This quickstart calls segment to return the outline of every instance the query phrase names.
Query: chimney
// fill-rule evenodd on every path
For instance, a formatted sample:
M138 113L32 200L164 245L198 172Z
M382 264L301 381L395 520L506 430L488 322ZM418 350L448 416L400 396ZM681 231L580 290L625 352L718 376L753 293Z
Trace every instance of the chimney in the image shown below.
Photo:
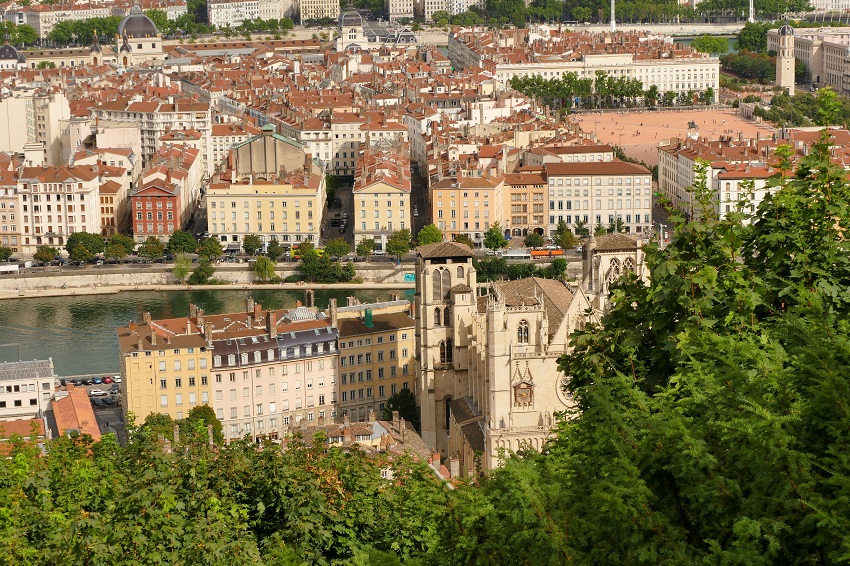
M328 309L332 327L335 328L337 327L337 299L332 297L329 301L329 305Z
M204 328L204 334L206 342L210 345L212 344L212 339L213 325L211 324L209 325L205 325Z
M247 299L246 297L246 312L250 314L254 313L254 309L255 303L252 297L248 297Z
M190 303L189 308L189 317L194 318L197 316L197 307L194 303Z
M345 413L343 417L343 426L347 427L350 426L350 417L348 413Z
M204 314L204 310L199 308L198 307L196 314L196 324L203 329L205 320Z
M298 308L302 306L302 302L300 300L296 300L296 308Z
M144 350L143 339L140 335L137 343L137 347L138 351L142 351Z
M311 308L315 307L315 291L311 289L305 290L305 295L304 302L306 307Z
M374 327L373 320L373 313L372 309L367 308L364 312L364 325L370 329Z
M405 442L406 425L405 420L401 417L399 424L400 431L401 435L401 441L403 445Z
M262 305L260 304L255 304L253 310L253 314L255 323L259 323L262 322Z
M441 460L439 452L435 450L433 450L431 455L430 462L433 466L439 469L441 462Z
M266 331L270 338L277 338L277 329L274 311L266 311Z
M352 442L352 437L351 432L350 425L344 425L343 434L343 446L350 446Z
M375 412L373 408L371 408L369 409L368 418L369 422L374 422L375 420Z
M157 343L157 337L156 333L152 327L150 329L150 333L151 345L156 347Z
M393 410L395 411L392 411L392 419L393 427L397 429L398 431L399 427L399 413L397 410Z
M455 457L449 458L449 464L450 474L452 478L456 478L460 476L459 458Z
M144 324L150 324L151 320L151 316L150 312L147 312L143 313L143 320Z

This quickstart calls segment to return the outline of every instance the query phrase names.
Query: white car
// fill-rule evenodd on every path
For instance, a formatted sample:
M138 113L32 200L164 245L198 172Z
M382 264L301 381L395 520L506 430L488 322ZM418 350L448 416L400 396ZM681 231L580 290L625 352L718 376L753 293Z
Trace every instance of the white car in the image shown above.
M104 396L108 395L106 394L108 393L100 389L92 389L90 392L90 396L95 397Z
M112 375L113 383L119 383L119 385L122 381L121 376L119 375L114 375L113 377Z

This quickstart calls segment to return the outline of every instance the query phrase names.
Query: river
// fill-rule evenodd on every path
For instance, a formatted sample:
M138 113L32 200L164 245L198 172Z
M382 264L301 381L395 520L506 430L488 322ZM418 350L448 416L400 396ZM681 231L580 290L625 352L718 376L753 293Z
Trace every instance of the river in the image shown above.
M209 313L235 312L244 310L246 298L250 295L257 302L268 308L292 308L305 294L301 291L253 290L215 290L208 291L126 292L117 294L0 301L0 361L16 361L20 358L26 360L52 358L58 376L116 372L119 367L119 353L116 328L132 321L141 322L143 312L150 312L154 319L187 316L190 303L194 303ZM330 298L336 297L340 306L346 306L346 296L354 295L363 303L390 299L390 291L353 290L349 291L316 291L316 305L325 310Z

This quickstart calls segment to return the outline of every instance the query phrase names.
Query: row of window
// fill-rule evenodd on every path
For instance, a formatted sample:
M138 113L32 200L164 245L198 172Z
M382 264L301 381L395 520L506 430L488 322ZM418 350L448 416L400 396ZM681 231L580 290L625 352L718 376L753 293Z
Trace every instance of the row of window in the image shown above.
M169 405L169 396L163 393L160 397L160 406L166 409ZM174 397L174 406L178 407L183 406L183 394L177 393ZM198 397L195 392L188 393L188 405L196 405ZM209 397L207 392L201 392L201 403L206 405L209 401Z
M368 346L372 344L372 339L370 338L356 340L356 346L361 348L364 344ZM345 347L351 348L355 347L355 340L349 340L346 347L346 343L343 339L339 344L339 348L342 349L347 348ZM401 333L401 340L408 340L408 333ZM377 343L380 344L384 341L384 336L377 336ZM389 335L389 342L395 342L397 336L393 335Z
M279 360L286 360L294 357L307 356L329 352L333 352L336 350L334 342L319 342L315 344L308 344L298 347L296 352L296 347L290 347L284 350L279 350ZM262 351L257 350L251 355L246 352L241 353L238 358L240 365L263 362ZM237 354L230 354L226 356L227 366L237 365ZM223 358L220 354L213 357L213 367L222 367ZM276 349L268 349L266 352L266 361L274 361Z
M275 378L276 376L275 365L268 367L268 377ZM309 373L313 371L312 362L305 362L304 367L305 373ZM289 374L289 365L283 365L281 371L281 375L285 376ZM293 364L295 374L301 374L301 363ZM229 372L229 382L236 382L236 372ZM215 383L223 383L222 374L215 374ZM324 360L318 360L317 367L319 371L324 370ZM255 378L260 379L262 376L261 369L255 369ZM247 381L250 377L249 371L243 371L243 381ZM330 368L335 370L336 366L336 359L331 359ZM296 382L300 389L300 380ZM286 382L284 382L284 392L286 389Z
M341 402L353 402L357 400L369 399L373 398L373 387L367 387L365 388L354 389L350 391L343 391L341 397ZM386 390L385 386L378 386L378 398L382 399L386 398ZM390 396L397 394L397 384L390 384ZM403 382L402 389L409 389L409 382Z
M242 414L243 418L249 418L253 416L261 416L265 414L274 414L278 413L278 406L277 402L273 401L268 404L268 411L265 410L266 405L262 403L257 403L253 405L253 414L251 405L243 405L243 409ZM291 410L299 410L304 409L302 399L296 399L292 409L288 400L281 401L280 412L287 412ZM230 419L235 419L239 418L238 407L231 407L229 412L226 417ZM220 420L224 420L226 415L223 408L217 408L216 411L217 416ZM308 408L316 406L313 396L308 396L306 402ZM318 406L325 406L325 395L318 395Z

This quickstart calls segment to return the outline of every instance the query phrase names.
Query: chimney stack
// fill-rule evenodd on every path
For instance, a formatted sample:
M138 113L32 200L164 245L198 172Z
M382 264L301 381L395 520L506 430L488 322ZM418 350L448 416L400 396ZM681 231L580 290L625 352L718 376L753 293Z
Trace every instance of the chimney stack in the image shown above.
M151 316L150 312L147 312L143 313L143 320L144 324L150 324L151 320Z
M328 308L331 321L331 326L336 329L337 325L337 299L332 297L329 301L329 306Z
M460 476L459 460L456 456L449 459L449 464L450 474L452 478L456 478Z
M266 330L270 338L277 338L277 332L276 319L274 311L266 311Z
M206 342L210 345L212 344L212 339L213 325L211 324L209 325L205 325L204 328L204 334Z
M196 324L203 329L205 320L204 315L204 310L199 308L198 307L196 314Z
M194 303L190 303L189 308L189 316L194 319L197 315L197 307Z
M346 427L350 426L350 417L348 413L345 413L343 417L343 425Z
M262 321L262 305L260 304L255 304L253 308L253 312L254 320L255 323L261 323Z
M399 424L402 444L406 443L405 442L405 438L406 426L405 420L401 417Z
M369 422L374 422L375 420L375 412L373 408L371 408L369 409L368 418Z
M254 313L254 309L255 303L252 297L248 297L247 299L246 297L246 312L250 314Z
M150 329L150 333L151 345L156 347L157 343L157 337L156 333L152 327Z
M392 411L392 421L394 428L399 429L399 413L397 410L393 410L395 411Z

